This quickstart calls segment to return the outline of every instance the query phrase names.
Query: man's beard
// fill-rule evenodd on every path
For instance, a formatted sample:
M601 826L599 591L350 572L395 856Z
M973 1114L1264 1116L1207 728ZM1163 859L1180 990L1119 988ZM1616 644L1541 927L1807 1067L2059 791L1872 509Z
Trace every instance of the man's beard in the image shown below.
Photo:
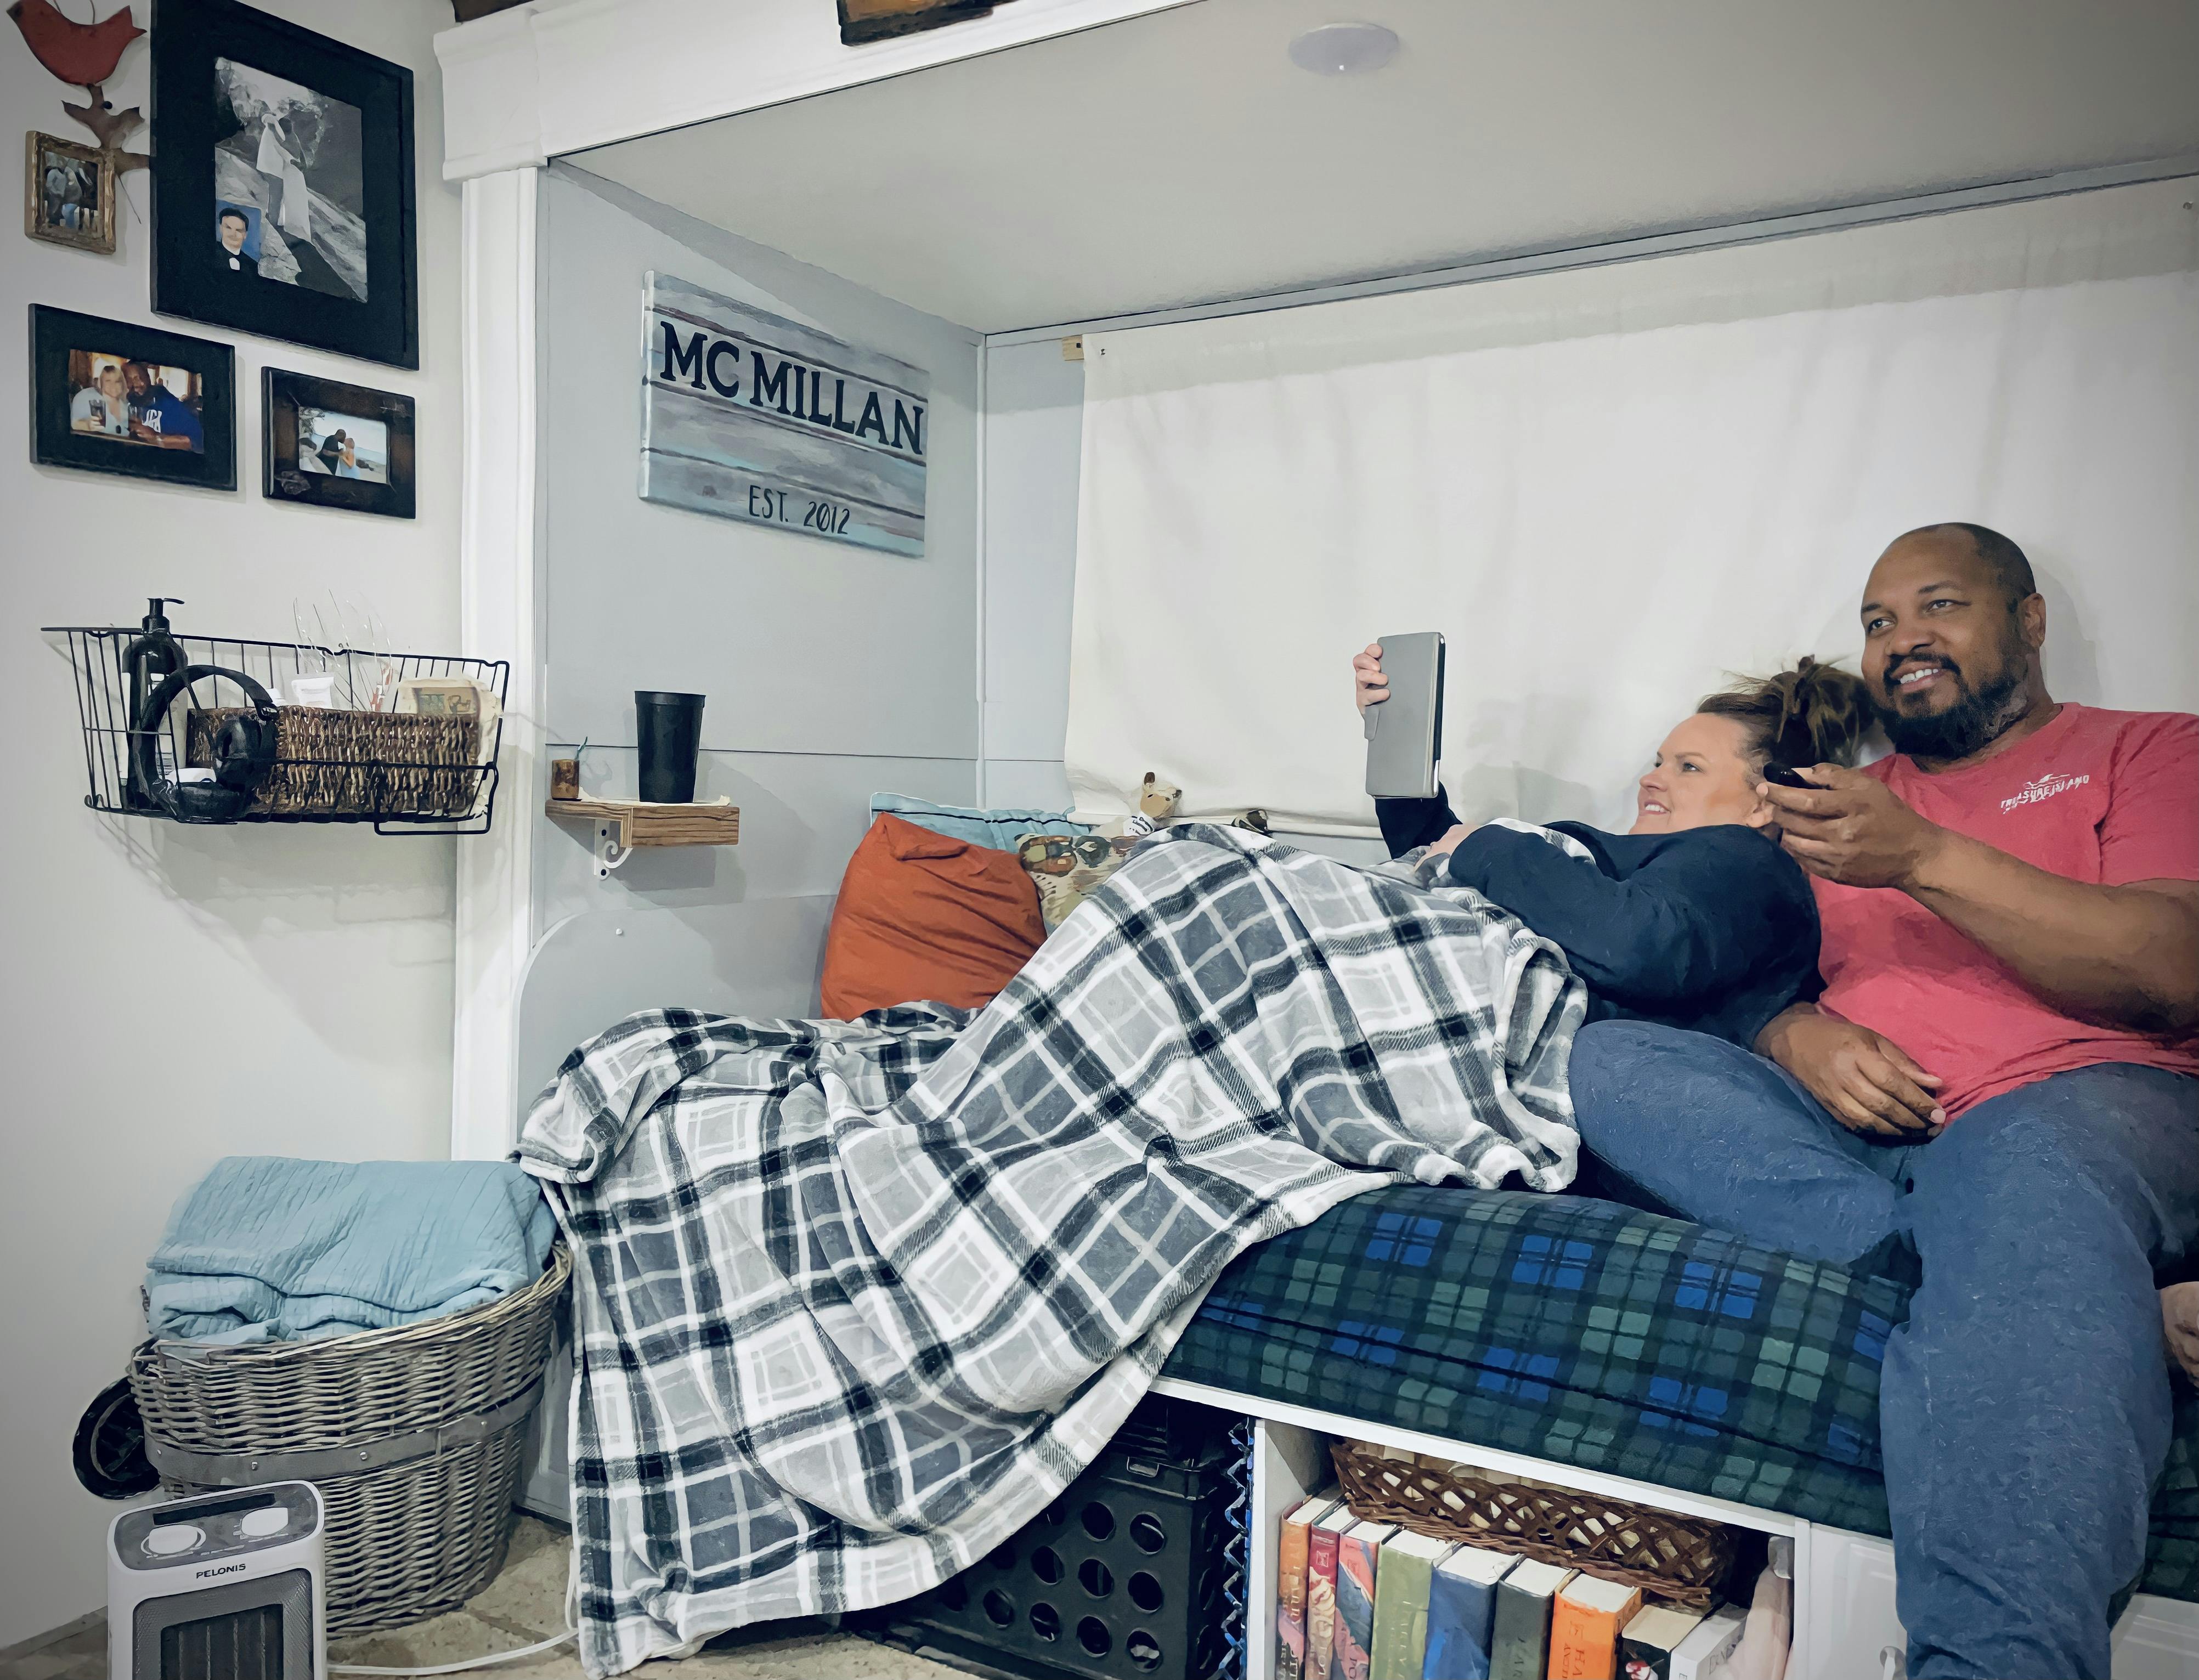
M1964 689L1958 700L1942 712L1907 716L1873 697L1873 707L1881 725L1896 751L1922 761L1956 761L1973 755L2004 732L2021 712L2010 704L2025 685L2026 674L2021 665L2010 661L1999 677L1981 689L1970 691L1958 669L1941 661L1942 667Z

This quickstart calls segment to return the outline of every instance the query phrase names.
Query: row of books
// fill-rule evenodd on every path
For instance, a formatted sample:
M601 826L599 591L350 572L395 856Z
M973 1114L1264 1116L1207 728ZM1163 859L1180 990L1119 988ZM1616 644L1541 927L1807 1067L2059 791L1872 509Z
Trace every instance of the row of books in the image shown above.
M1704 1680L1739 1644L1747 1619L1729 1607L1706 1614L1663 1604L1645 1607L1640 1590L1539 1561L1356 1518L1333 1490L1305 1500L1284 1517L1280 1531L1276 1680Z

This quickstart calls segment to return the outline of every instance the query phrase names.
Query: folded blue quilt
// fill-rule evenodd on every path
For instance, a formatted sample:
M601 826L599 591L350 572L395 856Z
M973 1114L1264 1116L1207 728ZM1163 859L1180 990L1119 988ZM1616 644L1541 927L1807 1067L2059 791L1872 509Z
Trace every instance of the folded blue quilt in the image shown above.
M533 1178L505 1162L338 1163L254 1157L223 1158L177 1204L162 1240L148 1263L148 1320L154 1336L223 1343L311 1339L427 1320L491 1300L530 1283L540 1274L556 1234L555 1219Z

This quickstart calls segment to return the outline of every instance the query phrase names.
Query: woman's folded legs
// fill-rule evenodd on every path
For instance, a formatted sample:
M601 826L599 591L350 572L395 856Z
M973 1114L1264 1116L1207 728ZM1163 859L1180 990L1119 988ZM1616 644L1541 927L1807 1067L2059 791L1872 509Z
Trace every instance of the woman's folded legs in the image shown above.
M1640 1021L1606 1020L1583 1028L1572 1048L1569 1077L1579 1135L1607 1174L1688 1217L1736 1233L1767 1247L1846 1264L1893 1240L1910 1146L1875 1146L1842 1129L1806 1091L1776 1065L1724 1040Z

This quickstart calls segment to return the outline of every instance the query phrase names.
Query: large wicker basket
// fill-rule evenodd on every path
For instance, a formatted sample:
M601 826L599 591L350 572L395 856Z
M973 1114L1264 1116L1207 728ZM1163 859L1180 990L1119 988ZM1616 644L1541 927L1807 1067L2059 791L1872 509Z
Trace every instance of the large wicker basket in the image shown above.
M571 1266L568 1250L559 1242L542 1277L525 1288L476 1309L408 1326L314 1341L213 1347L184 1342L147 1342L131 1358L129 1380L144 1423L148 1454L172 1496L296 1479L315 1482L325 1503L326 1617L333 1636L396 1627L455 1608L484 1587L503 1565L527 1435Z
M1331 1451L1344 1496L1355 1515L1589 1572L1688 1607L1706 1611L1732 1565L1735 1549L1731 1531L1717 1523L1549 1486L1482 1478L1459 1466L1439 1468L1389 1457L1364 1443L1338 1442Z
M277 759L248 808L248 814L287 817L346 815L461 818L472 814L487 772L478 757L479 725L474 717L386 714L284 705L277 710ZM213 708L190 711L186 727L185 763L200 768L212 764L214 737L238 708Z

